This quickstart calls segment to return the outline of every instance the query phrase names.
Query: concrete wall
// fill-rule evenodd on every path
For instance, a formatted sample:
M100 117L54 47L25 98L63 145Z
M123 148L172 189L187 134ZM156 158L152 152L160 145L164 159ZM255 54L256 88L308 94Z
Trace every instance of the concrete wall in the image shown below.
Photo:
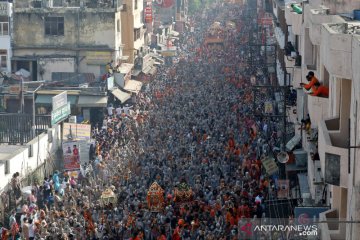
M48 130L52 134L53 141L49 144L48 138L48 134L44 133L35 138L17 151L9 157L10 170L9 174L5 174L5 164L0 162L0 194L11 180L12 176L15 172L19 172L21 177L21 178L25 178L29 174L43 164L45 160L49 157L49 154L54 154L59 146L60 142L60 127L56 127ZM29 156L29 147L33 148L32 149L32 156Z
M57 9L34 11L29 10L27 12L15 10L13 32L14 30L14 43L16 48L21 47L64 47L73 48L83 46L102 46L113 49L115 48L115 36L114 32L115 26L115 19L114 12L108 11L110 12L81 11L80 8L76 9L65 9L61 8ZM64 36L45 36L44 17L51 16L64 17ZM32 27L28 28L30 24Z
M352 44L352 64L353 84L352 88L351 117L351 124L352 130L350 136L352 146L360 146L360 93L360 70L359 66L360 52L360 36L354 36ZM351 221L360 219L360 173L360 164L358 160L360 157L360 149L351 149L350 160L351 170L349 175L348 194L348 201L347 220ZM360 236L360 228L359 224L355 224L351 227L347 228L347 239L353 239L357 236Z
M360 9L360 1L356 0L335 0L337 1L331 0L323 0L322 3L324 5L330 8L330 12L331 14L346 13L351 13L353 9Z
M75 59L73 58L43 58L38 61L39 67L39 71L44 70L44 73L42 77L40 75L40 80L52 80L52 73L55 72L75 72Z
M321 31L321 48L322 54L321 58L324 65L328 70L330 74L338 77L343 78L351 79L352 68L351 63L351 53L352 51L351 47L352 35L340 33L331 28L329 24L323 24Z

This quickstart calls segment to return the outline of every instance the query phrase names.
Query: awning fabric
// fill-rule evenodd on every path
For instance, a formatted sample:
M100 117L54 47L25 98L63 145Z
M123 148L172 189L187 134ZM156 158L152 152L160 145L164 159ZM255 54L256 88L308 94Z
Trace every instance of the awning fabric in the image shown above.
M137 76L140 74L141 70L137 69L133 70L133 71L132 75L136 77Z
M52 104L52 97L56 96L54 95L38 95L36 98L35 103L40 104ZM70 103L70 104L75 105L77 102L78 96L76 95L69 95L68 94L67 99Z
M143 86L142 82L134 80L129 80L125 85L124 89L131 92L137 93L141 90L142 84Z
M156 67L152 67L149 73L152 75L154 75L156 73L157 69Z
M175 31L172 30L170 33L172 35L176 37L179 36L179 32Z
M124 92L119 89L115 88L117 89L112 90L111 92L121 103L125 103L129 98L130 100L131 95L128 93Z
M144 70L141 71L145 74L148 74L151 70L151 66L146 67Z
M80 107L106 107L107 105L107 96L79 96L78 105Z

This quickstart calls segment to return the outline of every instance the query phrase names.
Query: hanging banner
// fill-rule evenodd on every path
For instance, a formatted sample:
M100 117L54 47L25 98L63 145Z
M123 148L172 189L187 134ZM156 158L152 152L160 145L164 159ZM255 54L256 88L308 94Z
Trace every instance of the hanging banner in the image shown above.
M146 23L151 23L152 21L152 8L151 6L147 6L144 10L144 18Z
M63 150L63 154L64 168L66 170L73 170L80 169L80 148L77 141L70 141L68 142L63 142L62 146Z

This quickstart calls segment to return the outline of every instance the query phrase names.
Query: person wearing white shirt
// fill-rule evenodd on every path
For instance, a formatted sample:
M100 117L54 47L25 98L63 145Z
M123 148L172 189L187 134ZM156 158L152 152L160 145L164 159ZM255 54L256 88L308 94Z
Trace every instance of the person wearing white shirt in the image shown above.
M122 108L120 106L116 108L116 112L117 116L120 116L122 112Z
M29 240L34 240L35 238L35 229L34 229L35 227L33 223L33 220L31 219L29 219L29 230L28 232L29 236Z
M113 115L113 109L114 109L111 103L108 108L107 106L108 115L111 116Z

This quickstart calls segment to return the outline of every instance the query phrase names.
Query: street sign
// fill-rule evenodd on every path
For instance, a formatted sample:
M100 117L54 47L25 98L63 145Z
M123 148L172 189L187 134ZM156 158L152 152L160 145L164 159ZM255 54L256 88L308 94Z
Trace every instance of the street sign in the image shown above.
M53 97L52 98L52 111L54 111L66 105L67 103L67 92L65 91Z
M67 104L57 109L52 111L51 114L51 124L54 125L57 123L62 121L66 119L71 113L70 102L67 102Z
M265 157L265 158L261 160L266 172L268 175L272 175L279 171L279 169L275 162L273 158L269 157Z

